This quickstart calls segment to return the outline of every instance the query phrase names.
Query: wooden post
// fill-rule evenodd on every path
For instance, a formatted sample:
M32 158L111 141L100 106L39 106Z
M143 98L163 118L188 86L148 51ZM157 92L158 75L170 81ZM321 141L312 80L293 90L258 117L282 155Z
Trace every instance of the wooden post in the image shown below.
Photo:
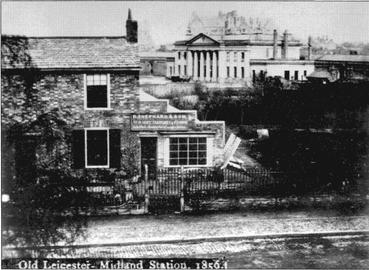
M149 183L148 174L148 165L146 164L144 165L145 173L144 181L145 183L144 185L145 189L145 193L144 212L146 215L149 211L149 208L150 200L148 187Z
M185 206L184 193L184 168L185 167L181 166L181 178L180 176L181 183L180 200L180 211L182 214L185 210Z
M150 202L149 195L148 193L145 193L145 199L144 208L144 212L146 215L149 211L149 206Z

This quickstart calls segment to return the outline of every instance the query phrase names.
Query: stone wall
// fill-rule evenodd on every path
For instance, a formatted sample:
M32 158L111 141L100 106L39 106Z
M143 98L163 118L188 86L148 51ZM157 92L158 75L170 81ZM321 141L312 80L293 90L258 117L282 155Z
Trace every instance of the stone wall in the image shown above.
M139 135L130 131L130 113L139 111L139 92L136 86L138 81L138 72L110 72L110 92L111 110L84 110L84 73L58 72L35 72L31 73L21 72L2 72L2 122L4 134L9 127L15 124L22 124L32 122L41 114L55 109L59 109L61 116L66 122L70 131L65 134L66 139L57 146L58 151L70 152L71 148L69 136L72 129L82 129L88 127L103 127L121 129L121 150L122 156L121 165L124 170L131 170L131 173L139 168ZM38 162L50 161L54 158L53 154L57 155L55 151L49 154L43 147L37 148ZM66 155L63 165L70 168L72 164L71 155ZM77 175L86 175L85 169L76 170ZM88 170L89 174L93 174L93 171L102 171L106 169ZM9 161L2 161L3 165L13 162ZM1 149L8 152L7 148ZM126 167L133 164L132 168Z

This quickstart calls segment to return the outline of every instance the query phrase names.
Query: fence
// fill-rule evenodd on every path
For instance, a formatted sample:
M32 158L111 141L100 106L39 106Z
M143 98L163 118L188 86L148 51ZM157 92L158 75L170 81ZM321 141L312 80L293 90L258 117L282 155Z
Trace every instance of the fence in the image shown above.
M234 194L267 196L282 197L294 195L306 195L325 194L334 192L347 193L358 190L357 181L343 182L337 181L332 183L324 177L319 177L306 173L294 172L286 173L258 168L245 170L227 169L221 170L205 168L193 169L170 168L157 170L156 179L149 179L140 181L133 185L133 193L135 197L142 198L147 194L151 196L180 196L183 192L183 195L189 197L201 194L208 195L236 195Z

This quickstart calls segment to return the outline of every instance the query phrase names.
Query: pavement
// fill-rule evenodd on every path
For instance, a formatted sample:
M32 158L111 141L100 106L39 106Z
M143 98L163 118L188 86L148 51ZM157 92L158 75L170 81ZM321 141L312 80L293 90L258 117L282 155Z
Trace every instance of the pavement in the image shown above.
M352 231L364 231L369 229L369 216L365 214L351 215L340 215L334 211L322 211L297 212L281 211L262 213L250 212L244 213L240 212L230 213L222 213L199 215L156 215L101 217L89 218L81 236L76 238L73 245L115 245L130 244L148 242L159 242L157 243L188 241L204 241L219 238L231 238L235 239L244 237L269 235L274 234L287 234ZM55 245L62 245L65 243L60 242Z

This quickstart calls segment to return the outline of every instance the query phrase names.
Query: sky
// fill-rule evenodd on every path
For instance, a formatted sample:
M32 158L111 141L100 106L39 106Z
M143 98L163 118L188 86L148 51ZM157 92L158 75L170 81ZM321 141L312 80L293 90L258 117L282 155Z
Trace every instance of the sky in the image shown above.
M10 2L2 1L2 30L2 34L17 34L31 36L110 36L125 35L125 23L129 7L132 11L133 19L138 20L138 25L145 28L149 31L156 45L172 43L185 37L186 27L194 11L200 16L216 16L219 11L228 12L236 9L238 14L247 17L257 17L271 20L278 29L287 29L296 37L304 41L309 35L316 36L327 36L337 42L369 42L369 2L270 2L266 1L260 2L254 2L208 1L204 2L198 1L193 2L167 1L163 2L157 1L80 1L50 1L30 2L24 1Z

